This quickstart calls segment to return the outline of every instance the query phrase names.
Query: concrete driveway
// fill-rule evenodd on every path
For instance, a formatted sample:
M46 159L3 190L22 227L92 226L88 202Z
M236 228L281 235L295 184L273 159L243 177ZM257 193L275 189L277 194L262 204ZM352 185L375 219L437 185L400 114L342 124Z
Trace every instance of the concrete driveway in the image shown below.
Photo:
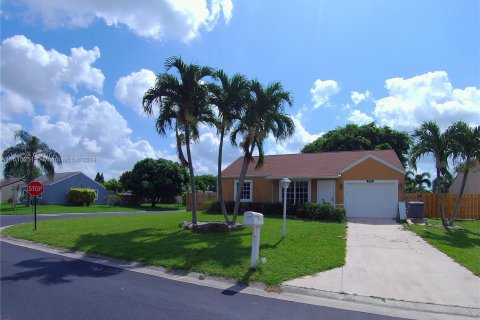
M346 266L314 275L288 281L284 285L321 290L408 301L475 308L480 308L480 278L476 276L444 254L427 243L414 233L407 230L392 220L376 219L348 219Z

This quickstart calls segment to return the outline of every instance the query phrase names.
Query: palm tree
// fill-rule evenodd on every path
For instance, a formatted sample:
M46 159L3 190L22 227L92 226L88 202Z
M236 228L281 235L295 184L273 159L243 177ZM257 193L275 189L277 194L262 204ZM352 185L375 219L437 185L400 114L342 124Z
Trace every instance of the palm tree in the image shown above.
M442 133L438 125L434 122L431 121L422 123L420 127L415 129L413 135L415 142L411 150L410 160L412 168L416 169L416 162L419 158L428 154L434 155L435 163L437 180L440 179L442 170L447 170L448 166L447 160L451 154L450 144L450 140L446 132ZM445 228L447 226L447 222L443 200L441 193L441 188L437 188L438 200L438 204L441 212L442 224Z
M41 141L38 137L34 136L23 130L15 131L14 140L20 139L19 143L4 150L2 154L2 160L5 164L4 171L3 173L5 178L14 177L23 178L28 185L36 176L38 171L38 166L51 181L55 173L54 162L60 164L62 163L59 153L52 149L45 143ZM28 195L27 207L30 203L30 199Z
M453 176L451 172L447 169L442 169L440 172L440 177L438 178L433 179L432 184L432 191L434 192L447 193L449 188L451 185L453 181Z
M243 75L236 73L230 79L228 76L223 70L218 70L216 75L220 82L220 85L212 84L210 86L211 98L209 102L215 105L218 111L218 118L216 122L217 130L220 136L217 170L217 178L218 184L217 191L225 221L228 225L230 223L224 201L221 180L222 176L221 171L224 137L230 130L234 122L239 119L242 109L245 105L248 99L249 89L249 82Z
M232 223L235 224L239 209L241 193L242 188L249 163L253 161L253 153L256 146L259 154L257 162L256 168L260 168L264 162L264 153L263 144L268 135L272 134L277 141L281 141L293 135L295 128L294 122L288 115L284 113L284 103L292 106L293 100L289 92L284 91L282 85L278 82L272 83L265 88L256 79L251 82L249 102L240 119L232 131L230 138L233 145L237 145L237 135L241 134L242 139L239 145L244 151L243 162L238 185L233 216Z
M214 70L211 68L194 64L187 64L179 57L171 57L165 61L166 72L161 74L157 75L155 85L144 94L143 101L144 111L151 116L154 112L152 107L154 103L158 106L160 110L159 115L156 121L156 130L161 135L166 135L167 128L175 131L178 157L182 166L189 169L190 179L190 183L192 194L192 224L197 225L196 198L196 191L194 169L192 162L191 151L190 147L191 143L197 141L199 137L199 125L202 123L212 123L214 118L213 112L208 105L208 87L202 80L209 76L214 77ZM186 146L187 158L186 160L181 146ZM169 72L172 68L176 70L178 76Z
M463 177L461 187L450 219L449 224L453 225L459 211L469 171L480 161L480 126L473 128L463 121L455 122L447 131L453 141L452 145L454 162L458 163L457 167L457 171L463 173Z
M420 173L415 174L413 171L407 171L406 174L406 183L407 183L414 186L414 192L422 192L426 191L426 190L424 186L425 184L427 188L430 188L432 184L430 178L431 177L430 173L426 172Z

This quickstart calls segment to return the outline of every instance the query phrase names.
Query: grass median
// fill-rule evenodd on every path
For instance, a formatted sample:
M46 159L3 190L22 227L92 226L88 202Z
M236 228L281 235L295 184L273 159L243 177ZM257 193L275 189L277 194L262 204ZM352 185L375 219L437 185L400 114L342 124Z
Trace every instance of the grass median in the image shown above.
M345 223L339 223L287 220L287 239L282 241L282 219L267 217L261 231L261 240L260 257L265 257L268 261L253 272L249 270L251 242L251 230L247 228L227 233L198 234L179 228L179 222L191 219L191 214L178 212L155 215L144 215L86 218L60 220L40 221L36 233L31 223L14 226L3 230L3 234L63 248L104 255L126 260L137 261L151 265L231 278L243 283L251 281L260 281L270 285L277 285L287 280L342 266L345 262L346 244L344 238L346 234ZM199 214L199 221L213 221L222 219L217 215Z
M75 213L86 213L109 212L125 212L148 211L163 211L184 210L185 206L173 204L157 204L154 208L149 204L145 204L141 206L133 207L114 206L93 204L89 206L79 206L57 205L37 205L37 214L52 214ZM33 214L33 204L29 207L23 204L17 205L15 209L13 209L11 204L0 204L0 215L20 215Z
M453 259L471 271L478 276L480 276L480 221L458 221L454 223L464 229L462 230L445 230L440 224L440 220L428 220L433 225L427 225L423 226L419 225L407 225L408 228L416 233L424 239L430 244L446 254Z

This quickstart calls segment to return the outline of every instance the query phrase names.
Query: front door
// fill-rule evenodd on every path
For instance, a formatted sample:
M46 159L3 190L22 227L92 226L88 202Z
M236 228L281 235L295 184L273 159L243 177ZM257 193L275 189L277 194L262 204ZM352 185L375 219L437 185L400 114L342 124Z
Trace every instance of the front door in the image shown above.
M335 205L335 180L318 180L317 183L317 202L320 203L328 203L334 205Z

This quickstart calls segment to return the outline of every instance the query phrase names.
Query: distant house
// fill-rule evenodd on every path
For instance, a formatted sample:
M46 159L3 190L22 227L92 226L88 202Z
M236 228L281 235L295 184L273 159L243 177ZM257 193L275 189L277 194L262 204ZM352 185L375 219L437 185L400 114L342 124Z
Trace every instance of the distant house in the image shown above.
M307 202L320 203L328 203L339 206L345 206L347 217L393 218L397 218L398 208L398 202L404 199L404 182L405 169L396 154L393 150L363 150L359 151L327 152L299 154L269 155L265 156L264 165L258 169L254 169L259 157L253 157L253 161L249 164L241 194L240 202L258 202L267 203L282 202L283 198L281 181L285 176L291 180L290 186L287 190L287 202L293 204L299 204ZM239 176L244 158L239 158L222 171L222 183L224 199L232 202L237 192Z
M478 163L476 167L470 170L465 185L464 194L480 194L480 163ZM463 178L463 173L459 172L453 181L449 189L449 192L459 194Z
M16 178L13 178L9 179L4 179L0 180L0 203L6 203L12 200L13 200L14 197L18 200L22 194L22 190L25 188L25 184L23 180L24 179Z
M105 196L106 196L114 193L111 191L107 191L105 187L90 178L81 172L65 172L61 173L55 173L53 179L49 180L47 176L43 175L33 180L41 182L44 186L44 191L42 195L37 198L37 204L50 204L65 205L69 204L68 199L68 193L71 188L87 188L95 190L96 193L95 204L105 204ZM26 191L24 188L24 194Z

